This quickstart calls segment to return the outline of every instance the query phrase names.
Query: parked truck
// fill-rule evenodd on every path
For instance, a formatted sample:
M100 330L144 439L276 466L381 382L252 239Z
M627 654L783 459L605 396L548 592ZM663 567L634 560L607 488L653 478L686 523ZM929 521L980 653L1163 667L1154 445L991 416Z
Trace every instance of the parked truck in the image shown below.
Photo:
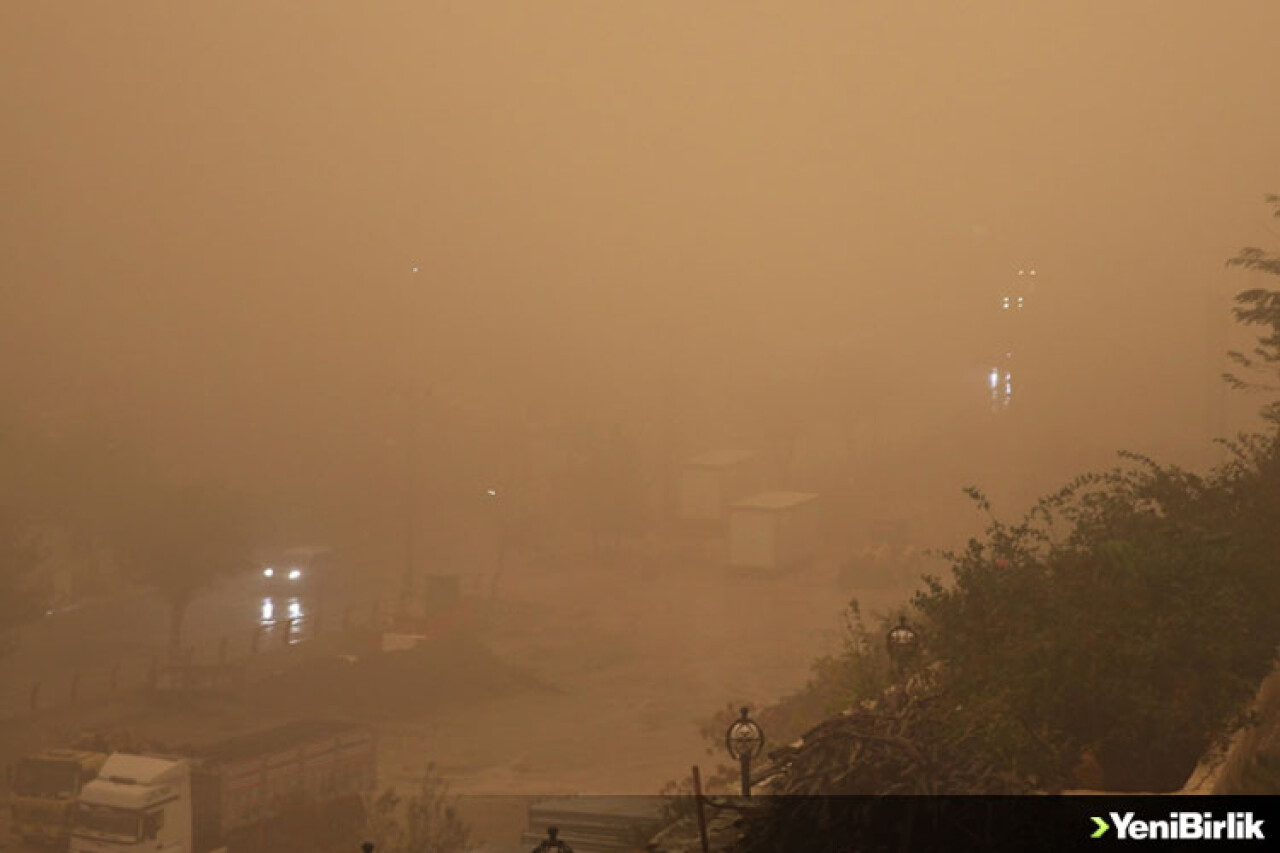
M365 727L346 723L298 722L217 743L184 755L139 755L115 753L106 760L97 778L82 789L71 831L71 853L135 853L140 847L171 853L266 853L358 850L365 823L363 796L376 785L375 754L372 733Z
M21 759L15 768L11 794L11 834L26 842L63 846L67 843L74 809L83 786L96 777L108 756L106 752L82 749L53 749Z

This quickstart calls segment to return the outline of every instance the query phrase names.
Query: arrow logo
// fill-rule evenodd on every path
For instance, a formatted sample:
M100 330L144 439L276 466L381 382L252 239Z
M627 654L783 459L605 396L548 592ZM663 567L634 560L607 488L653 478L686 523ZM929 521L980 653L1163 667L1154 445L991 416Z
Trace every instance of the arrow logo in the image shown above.
M1091 818L1097 826L1097 828L1090 837L1094 839L1100 838L1102 836L1111 828L1106 821L1099 817L1095 816Z

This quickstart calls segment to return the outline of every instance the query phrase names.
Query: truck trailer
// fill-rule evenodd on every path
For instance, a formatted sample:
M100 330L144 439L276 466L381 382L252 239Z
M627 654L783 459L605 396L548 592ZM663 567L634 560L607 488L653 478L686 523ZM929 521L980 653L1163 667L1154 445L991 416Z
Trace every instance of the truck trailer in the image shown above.
M170 853L252 853L357 849L365 828L364 797L376 784L375 753L371 730L354 724L326 722L298 722L213 744L186 755L110 755L96 778L82 789L71 832L70 853L123 853L145 847Z

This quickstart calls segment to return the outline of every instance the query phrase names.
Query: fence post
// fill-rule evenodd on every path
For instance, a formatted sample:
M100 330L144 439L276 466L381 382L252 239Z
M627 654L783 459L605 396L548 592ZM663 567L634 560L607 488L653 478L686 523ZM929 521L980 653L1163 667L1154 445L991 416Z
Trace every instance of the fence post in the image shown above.
M693 782L696 813L698 824L702 853L709 853L709 843L699 766L695 765L692 768L692 778Z

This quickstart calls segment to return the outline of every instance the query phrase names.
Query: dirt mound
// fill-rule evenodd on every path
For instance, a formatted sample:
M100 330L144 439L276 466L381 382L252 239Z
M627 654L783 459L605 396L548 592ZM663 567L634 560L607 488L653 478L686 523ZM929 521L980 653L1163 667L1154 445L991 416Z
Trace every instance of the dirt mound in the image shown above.
M504 697L531 691L555 690L527 672L507 664L486 647L474 641L455 641L447 643L430 644L411 650L372 654L352 660L335 656L302 663L249 688L249 701L274 712L309 713L325 712L364 718L399 718L436 710L451 704Z

